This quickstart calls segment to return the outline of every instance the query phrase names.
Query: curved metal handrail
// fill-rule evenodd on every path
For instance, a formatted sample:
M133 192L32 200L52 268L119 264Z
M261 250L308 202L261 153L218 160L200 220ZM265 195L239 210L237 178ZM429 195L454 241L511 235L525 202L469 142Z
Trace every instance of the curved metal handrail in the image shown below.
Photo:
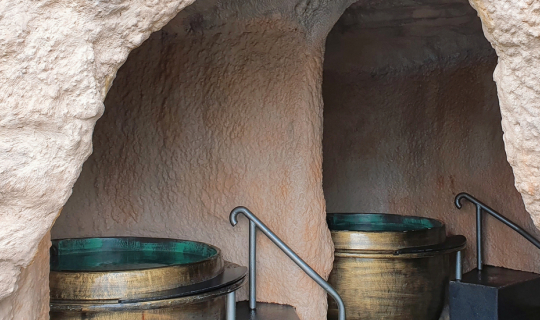
M481 218L482 210L488 213L518 233L538 248L540 249L540 241L534 237L529 233L519 226L510 220L483 203L479 200L475 198L471 195L467 193L461 193L456 196L455 200L455 204L458 209L462 208L461 200L465 199L472 203L476 205L477 223L477 258L478 270L482 270L482 239L481 241L482 223Z
M261 221L248 209L244 207L237 207L230 213L230 222L234 227L238 222L237 215L242 214L248 218L250 222L250 237L249 270L249 275L250 279L249 284L249 304L251 309L256 309L256 303L256 230L259 229L309 276L326 291L332 296L337 303L338 307L338 320L345 320L345 307L343 301L337 292L315 271L291 249L278 237Z

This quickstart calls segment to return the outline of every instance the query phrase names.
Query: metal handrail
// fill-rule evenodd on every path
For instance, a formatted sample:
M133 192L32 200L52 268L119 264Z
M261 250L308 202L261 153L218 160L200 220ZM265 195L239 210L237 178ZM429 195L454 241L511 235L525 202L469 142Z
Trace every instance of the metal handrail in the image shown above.
M257 228L259 229L309 276L327 292L337 302L338 308L338 320L345 320L345 307L343 301L337 292L315 271L291 249L248 209L244 207L237 207L230 213L230 222L234 227L238 222L237 217L240 213L248 218L250 222L249 243L250 252L249 253L249 305L252 310L256 308L256 234Z
M482 270L482 241L481 237L482 229L482 221L481 216L483 210L488 213L518 233L538 248L540 249L540 241L534 237L532 235L516 224L491 208L469 194L467 193L461 193L456 196L455 200L455 204L458 209L462 208L461 200L465 199L476 205L477 235L477 265L478 270Z

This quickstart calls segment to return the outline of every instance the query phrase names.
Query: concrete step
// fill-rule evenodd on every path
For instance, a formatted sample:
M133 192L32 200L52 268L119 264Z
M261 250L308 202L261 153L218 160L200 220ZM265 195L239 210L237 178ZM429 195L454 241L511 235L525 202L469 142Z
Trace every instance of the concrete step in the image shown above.
M287 305L283 305L267 303L258 302L256 310L250 310L249 305L247 301L237 302L237 320L299 320L294 308Z

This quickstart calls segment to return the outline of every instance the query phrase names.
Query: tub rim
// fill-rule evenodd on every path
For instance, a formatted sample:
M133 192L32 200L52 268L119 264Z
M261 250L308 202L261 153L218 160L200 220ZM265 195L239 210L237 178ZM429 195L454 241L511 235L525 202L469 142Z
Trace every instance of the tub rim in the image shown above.
M327 222L336 251L353 250L367 252L376 252L391 253L400 249L420 247L437 245L446 242L446 225L442 221L430 218L418 216L408 216L385 213L327 213ZM395 220L393 223L400 220L411 219L416 219L431 223L430 226L414 229L409 228L402 230L376 230L372 231L366 230L337 230L333 228L331 219L341 218L345 216L381 216Z
M113 271L93 270L74 270L60 271L50 270L49 276L50 296L52 300L72 300L76 301L107 300L111 301L129 298L136 298L144 296L150 292L167 290L208 280L214 278L223 272L225 266L220 249L210 244L190 240L167 238L119 236L120 237L91 237L54 239L53 244L67 240L116 239L147 240L157 242L167 241L196 243L215 250L214 254L202 260L190 263L180 264L174 264L152 268L145 268Z

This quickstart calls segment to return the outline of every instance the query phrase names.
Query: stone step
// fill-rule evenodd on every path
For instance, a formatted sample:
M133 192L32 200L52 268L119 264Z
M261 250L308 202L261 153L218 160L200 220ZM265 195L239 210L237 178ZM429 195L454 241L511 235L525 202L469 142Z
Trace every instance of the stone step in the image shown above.
M237 302L237 320L299 320L294 308L287 305L283 305L267 303L258 302L256 310L250 310L249 305L247 301Z
M483 266L482 272L475 269L463 275L461 282L451 281L449 303L451 320L536 320L540 318L540 275L533 273L514 270L499 267Z

